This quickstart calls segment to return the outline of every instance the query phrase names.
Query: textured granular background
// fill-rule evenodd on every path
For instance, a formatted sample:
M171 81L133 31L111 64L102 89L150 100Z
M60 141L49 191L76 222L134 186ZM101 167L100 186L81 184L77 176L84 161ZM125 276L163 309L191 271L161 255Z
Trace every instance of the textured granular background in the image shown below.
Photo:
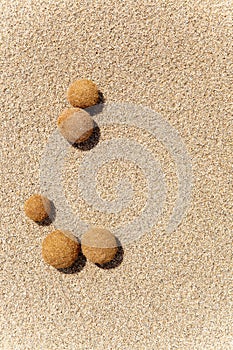
M1 6L2 21L1 70L1 170L0 174L1 186L0 232L1 242L1 303L0 350L61 350L66 349L97 350L114 349L135 350L153 349L212 350L233 350L232 209L232 180L231 176L232 136L232 111L229 106L232 101L232 1L211 0L205 1L158 0L152 1L81 1L3 0ZM68 273L62 273L44 264L41 257L41 245L43 238L55 228L51 226L39 226L25 217L22 204L31 194L40 192L39 181L40 159L51 133L55 130L57 117L68 104L64 98L68 85L77 78L91 79L97 83L108 102L125 101L149 107L162 115L179 133L185 142L193 163L194 187L189 212L177 230L170 235L164 231L163 216L151 232L145 232L141 239L125 246L122 263L111 269L102 269L81 259L78 266ZM112 165L113 179L117 178L121 170L132 178L136 201L123 216L123 221L137 216L146 200L140 190L145 184L140 169L117 162ZM144 141L160 160L170 188L167 212L172 204L177 183L172 160L157 140L135 131L135 139ZM79 209L85 219L94 222L99 220L82 201L79 208L75 207L75 196L72 169L75 165L75 153L72 149L64 170L65 191L75 210ZM108 186L111 176L111 163L98 173L98 192L110 201L115 195ZM111 137L111 133L125 131L108 128L101 137ZM101 224L109 220L101 214ZM75 177L79 165L77 160Z

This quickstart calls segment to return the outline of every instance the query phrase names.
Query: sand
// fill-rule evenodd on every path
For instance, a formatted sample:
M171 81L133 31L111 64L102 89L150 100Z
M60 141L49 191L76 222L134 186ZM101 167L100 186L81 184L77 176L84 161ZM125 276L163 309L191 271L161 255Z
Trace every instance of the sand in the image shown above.
M2 0L1 88L1 198L1 303L0 350L58 350L69 349L94 350L115 349L134 350L155 349L210 350L233 349L232 210L232 179L231 175L232 137L232 82L231 78L232 56L231 1L161 1L82 1ZM78 78L92 79L99 86L107 102L127 102L148 107L157 112L178 131L190 155L193 168L193 193L187 214L177 229L170 234L165 231L165 220L173 207L177 184L172 158L160 143L145 133L132 128L127 133L139 142L144 142L160 161L166 174L169 191L164 213L151 230L144 232L139 240L124 245L113 268L103 269L81 258L73 269L62 273L45 264L41 257L41 242L54 226L40 226L24 216L23 203L31 194L40 192L40 160L61 111L69 106L65 98L68 85ZM136 201L122 216L122 222L136 218L146 201L144 193L145 180L136 165L115 161L98 173L98 190L104 198L111 201L115 194L109 183L123 173L131 178ZM66 161L65 178L66 194L73 206L88 222L114 226L107 213L97 215L81 200L76 206L78 193L73 170L78 174L79 160L89 152L72 148ZM126 132L121 127L107 127L102 130L99 144L106 138L116 137Z

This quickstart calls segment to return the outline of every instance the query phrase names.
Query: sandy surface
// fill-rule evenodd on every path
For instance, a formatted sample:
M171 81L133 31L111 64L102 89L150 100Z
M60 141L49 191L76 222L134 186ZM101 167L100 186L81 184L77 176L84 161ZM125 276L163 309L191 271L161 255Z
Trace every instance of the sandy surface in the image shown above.
M2 31L1 64L3 72L1 82L1 196L1 301L0 350L48 350L78 349L97 350L111 349L140 350L146 349L221 350L233 349L232 216L232 180L231 176L232 124L230 105L232 98L232 83L230 75L232 60L231 1L161 1L85 1L63 0L59 1L5 0L2 4ZM140 239L124 246L123 260L114 269L103 269L82 260L73 273L64 274L44 264L41 258L41 241L55 227L38 225L25 218L22 204L32 193L40 191L40 161L44 148L56 126L57 115L68 105L64 97L69 83L77 78L89 78L97 83L108 102L128 102L149 107L160 114L178 131L186 146L192 160L194 181L193 194L188 213L177 230L169 235L165 230L163 216L150 232L145 232ZM125 164L121 161L113 163L111 172L104 166L98 175L99 191L104 198L111 199L114 194L109 181L124 172L132 179L137 203L121 216L123 223L137 216L146 201L142 189L146 182L136 164ZM75 210L80 210L83 219L109 226L108 215L93 213L81 200L77 208L73 169L78 170L78 155L85 157L81 150L71 149L66 165L65 190ZM166 209L168 214L172 207L177 184L171 157L158 141L139 131L130 129L127 133L147 145L161 162L170 188ZM126 132L120 128L108 127L103 129L99 144L105 138Z

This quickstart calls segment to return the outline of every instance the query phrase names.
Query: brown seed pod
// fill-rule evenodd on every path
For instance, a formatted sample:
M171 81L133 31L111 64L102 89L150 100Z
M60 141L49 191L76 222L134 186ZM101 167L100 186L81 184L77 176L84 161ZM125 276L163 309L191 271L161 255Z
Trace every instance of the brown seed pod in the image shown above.
M43 196L38 194L34 194L26 201L24 205L24 209L25 213L28 217L36 222L41 222L48 218L51 214L52 209L51 204L51 202L47 198Z
M76 143L80 143L85 141L90 138L93 132L94 128L94 122L90 115L85 111L79 108L70 108L63 111L62 113L58 118L57 122L58 128L61 134L72 144Z
M67 268L73 265L77 258L80 251L80 245L76 237L69 233L56 230L51 233L43 240L42 247L42 255L45 262L54 267L58 269L63 268Z
M86 258L94 263L103 264L108 262L112 260L116 254L118 249L116 239L114 235L109 231L105 229L101 228L92 228L86 232L82 237L81 243L82 251Z
M69 87L67 91L67 98L69 102L72 106L82 108L86 108L94 105L98 103L99 101L99 94L98 89L95 83L94 83L90 80L83 79L81 80L77 80L72 83Z

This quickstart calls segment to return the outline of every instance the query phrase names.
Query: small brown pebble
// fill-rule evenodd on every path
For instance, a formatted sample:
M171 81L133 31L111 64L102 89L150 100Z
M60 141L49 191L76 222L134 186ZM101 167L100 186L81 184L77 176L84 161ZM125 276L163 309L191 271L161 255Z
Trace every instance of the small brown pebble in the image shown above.
M108 262L112 260L116 254L118 250L117 243L115 236L111 232L106 229L100 228L92 228L86 232L82 237L81 244L83 254L85 255L87 259L94 263L103 264Z
M84 80L77 80L72 83L69 87L67 93L67 98L69 102L72 106L82 108L86 108L95 105L99 102L99 94L98 89L95 83L94 83L90 80L82 79Z
M85 141L90 138L93 132L94 128L94 122L90 115L85 111L79 108L70 108L63 111L62 113L58 118L57 122L58 128L61 134L72 144L76 143L80 143Z
M80 251L80 245L76 237L71 234L72 233L64 232L57 230L51 233L43 240L42 247L42 255L45 262L54 267L58 269L63 268L67 268L73 265L77 258Z
M43 196L38 194L34 194L26 201L24 205L24 209L25 213L28 217L36 222L42 222L50 216L51 212L51 202L47 198Z

